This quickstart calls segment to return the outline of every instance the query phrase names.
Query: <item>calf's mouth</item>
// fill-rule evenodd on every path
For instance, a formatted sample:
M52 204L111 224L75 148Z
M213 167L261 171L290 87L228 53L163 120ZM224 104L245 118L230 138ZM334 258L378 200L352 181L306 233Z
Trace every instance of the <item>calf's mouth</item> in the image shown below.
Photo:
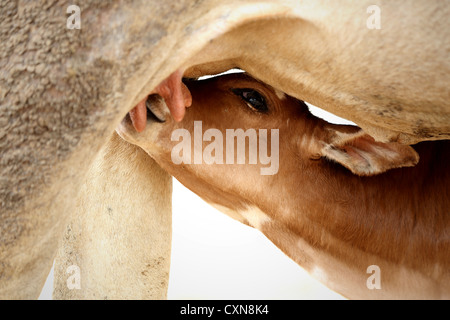
M147 122L157 121L156 122L162 123L166 122L167 117L170 113L170 112L165 102L165 101L160 95L156 94L151 94L147 99L145 103L146 110L146 114Z
M176 122L180 122L183 118L185 113L185 108L189 107L192 103L192 97L190 92L186 85L182 82L183 70L177 70L155 87L144 100L140 101L129 113L130 118L133 126L138 133L144 131L149 116L154 118L159 122L163 122L167 119L165 111L168 110Z

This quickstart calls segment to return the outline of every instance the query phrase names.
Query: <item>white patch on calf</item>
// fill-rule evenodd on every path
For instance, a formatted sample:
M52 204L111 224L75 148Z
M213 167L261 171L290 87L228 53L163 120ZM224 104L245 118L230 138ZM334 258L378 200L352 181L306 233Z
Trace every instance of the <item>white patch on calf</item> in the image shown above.
M316 266L314 266L310 273L312 277L321 282L322 283L326 284L328 282L328 278L324 270Z
M262 226L267 223L271 221L271 218L257 207L255 206L251 206L253 207L250 207L245 210L239 212L242 216L250 225L259 230L261 230Z

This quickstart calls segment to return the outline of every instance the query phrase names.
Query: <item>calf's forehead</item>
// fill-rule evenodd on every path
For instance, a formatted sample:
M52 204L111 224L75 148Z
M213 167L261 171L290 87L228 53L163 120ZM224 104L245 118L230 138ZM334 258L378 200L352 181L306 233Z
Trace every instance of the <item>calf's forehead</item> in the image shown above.
M212 77L208 79L193 81L186 80L186 83L189 88L192 84L196 88L200 89L215 88L219 89L240 88L249 88L269 90L272 93L276 92L272 87L252 77L245 73L236 73L234 74L228 74Z
M194 103L211 102L211 100L219 102L220 101L226 103L231 102L230 97L235 95L231 93L230 89L254 89L265 97L273 112L275 108L282 108L286 110L291 108L294 113L289 116L293 116L299 108L305 107L307 106L301 106L300 101L252 77L245 73L239 73L237 74L231 74L223 75L204 80L195 81L187 83L188 88L191 89L194 97Z

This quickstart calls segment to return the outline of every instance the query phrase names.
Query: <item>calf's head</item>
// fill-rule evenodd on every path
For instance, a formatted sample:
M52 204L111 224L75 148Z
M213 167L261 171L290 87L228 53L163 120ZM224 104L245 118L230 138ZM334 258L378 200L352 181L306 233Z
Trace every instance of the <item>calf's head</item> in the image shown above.
M264 198L295 192L298 187L325 174L333 174L333 170L364 176L379 174L393 168L416 165L419 157L412 147L394 143L379 143L356 127L330 124L312 115L304 103L244 74L232 74L199 81L184 81L192 96L192 107L187 109L183 120L179 122L173 120L165 103L159 96L153 95L148 99L147 125L143 132L137 133L128 115L116 129L122 138L141 147L165 169L186 186L209 202L230 209L234 212L262 202ZM338 163L349 170L340 167L329 162Z

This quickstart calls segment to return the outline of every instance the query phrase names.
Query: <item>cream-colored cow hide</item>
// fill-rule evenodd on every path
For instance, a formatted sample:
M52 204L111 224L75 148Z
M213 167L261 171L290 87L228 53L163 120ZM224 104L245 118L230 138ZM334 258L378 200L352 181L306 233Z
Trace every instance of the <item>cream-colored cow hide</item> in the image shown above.
M401 4L385 1L281 1L268 0L218 1L91 1L80 3L81 29L67 29L69 2L26 2L8 1L1 4L0 53L0 298L34 298L38 296L68 223L76 213L77 196L95 159L124 115L174 70L181 69L190 77L220 72L233 67L243 68L253 76L284 92L353 121L377 139L414 143L418 141L449 138L449 19L450 8L445 1L408 1ZM366 12L370 4L380 7L381 29L368 28L367 23L373 13Z

